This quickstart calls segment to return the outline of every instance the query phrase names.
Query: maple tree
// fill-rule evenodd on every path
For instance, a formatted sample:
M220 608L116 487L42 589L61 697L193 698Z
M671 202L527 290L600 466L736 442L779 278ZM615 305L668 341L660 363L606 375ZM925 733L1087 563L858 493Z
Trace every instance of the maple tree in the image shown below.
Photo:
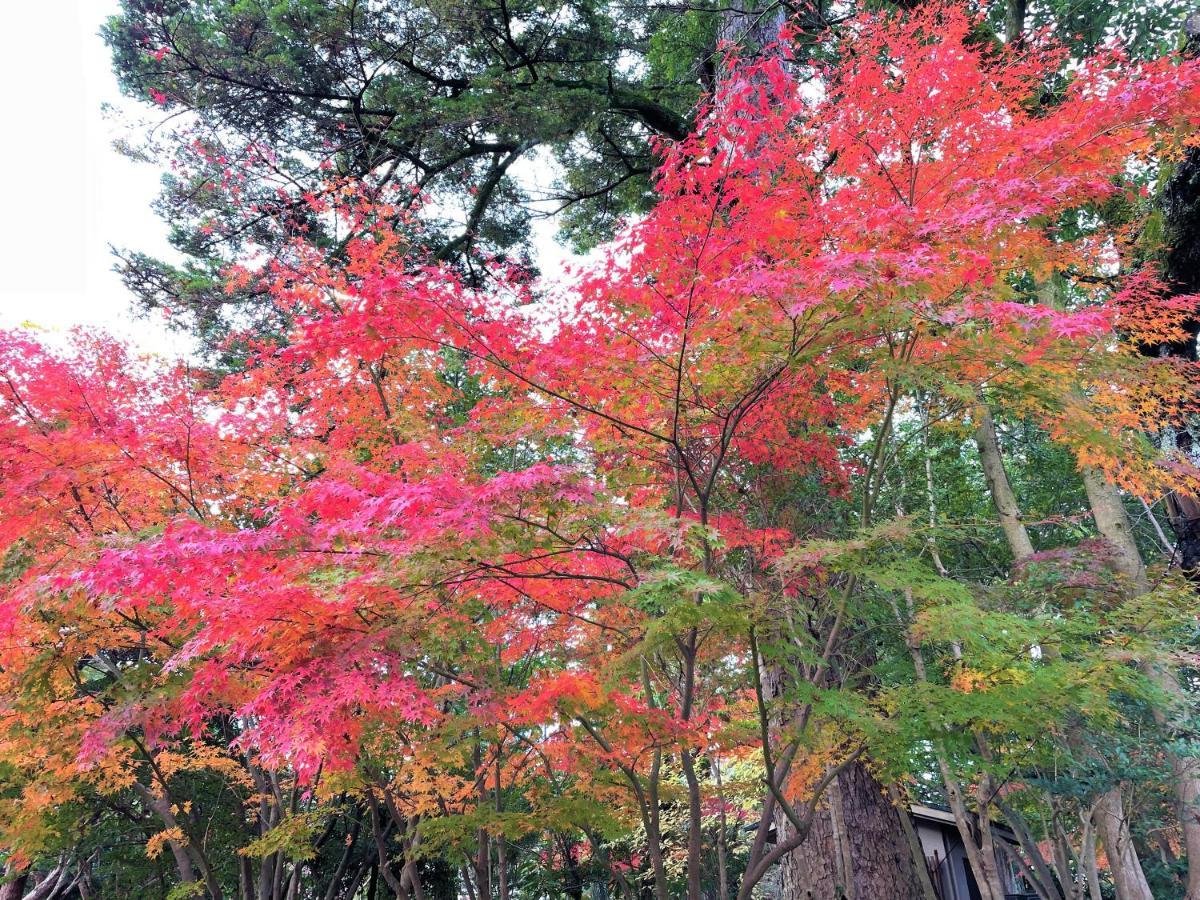
M337 267L292 217L277 224L286 249L228 272L229 288L270 298L288 334L235 336L244 364L231 374L135 357L111 339L81 336L61 351L22 331L2 335L0 525L5 577L0 619L0 763L5 770L1 840L14 875L70 846L98 802L152 827L145 852L173 860L177 896L357 896L578 896L595 884L624 896L750 898L778 866L784 893L836 888L805 883L804 848L836 840L831 797L848 797L875 818L898 857L837 874L917 895L934 890L897 805L944 794L987 900L1004 896L996 854L1006 851L1040 897L1076 897L1106 862L1121 897L1149 890L1124 797L1153 779L1104 769L1118 750L1154 765L1155 747L1128 743L1127 722L1175 742L1157 789L1181 798L1191 783L1185 646L1197 600L1171 576L1149 584L1120 499L1197 492L1196 468L1157 450L1146 434L1194 409L1195 361L1140 352L1183 335L1196 298L1171 295L1151 268L1131 271L1129 229L1107 210L1142 204L1140 178L1180 148L1200 115L1200 68L1176 57L1136 64L1114 48L1077 63L1048 36L1007 47L977 41L975 13L939 2L898 17L861 15L802 60L780 54L737 62L686 138L659 147L658 204L552 298L537 298L524 272L497 259L483 288L422 252L409 189L378 190L339 178L295 201L345 240ZM1070 515L1057 515L1036 550L1006 471L992 411L1027 428L1087 490L1051 489L1080 515L1087 501L1100 539L1063 535ZM971 518L939 519L929 444L965 447L975 429L983 462ZM988 579L951 565L970 532L993 533L992 503L1016 566ZM1189 809L1163 800L1168 829L1187 840ZM235 799L229 816L196 800L213 789ZM998 848L992 817L1018 834L1016 848ZM1035 824L1028 810L1048 797L1054 825ZM923 465L916 505L906 474Z

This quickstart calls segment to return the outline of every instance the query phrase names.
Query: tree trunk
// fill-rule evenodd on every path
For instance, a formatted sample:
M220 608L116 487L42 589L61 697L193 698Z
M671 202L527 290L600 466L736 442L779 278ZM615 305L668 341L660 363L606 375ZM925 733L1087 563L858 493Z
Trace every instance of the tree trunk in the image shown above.
M862 762L854 762L847 767L828 788L807 840L780 863L781 900L873 900L883 898L921 898L923 893L915 862L905 839L900 816L908 814L892 804L882 786ZM777 835L791 834L790 824L781 812L776 818Z
M1115 567L1127 580L1131 591L1138 594L1149 590L1145 567L1133 536L1131 525L1117 489L1091 468L1082 473L1098 531L1113 549ZM1172 771L1171 782L1188 858L1188 871L1186 900L1200 900L1200 771L1200 760L1168 751L1167 755ZM1141 668L1176 705L1185 706L1187 700L1173 672L1154 661L1144 661ZM1170 730L1173 723L1163 710L1155 709L1154 716L1159 725ZM1106 851L1112 856L1106 841Z
M1118 900L1148 900L1152 897L1132 840L1119 787L1115 787L1099 798L1095 807L1096 827L1104 846L1118 891ZM976 438L992 498L1013 555L1018 562L1032 554L1032 545L1020 516L1020 510L1003 465L991 413L981 404L977 409L978 424ZM1114 488L1092 469L1086 469L1083 474L1085 487L1099 532L1114 546L1118 564L1135 589L1145 589L1145 570L1133 540L1127 517Z
M729 884L727 866L727 827L726 800L724 793L721 766L722 762L718 753L713 756L713 769L717 788L718 810L718 830L716 844L716 849L718 873L718 900L729 900Z
M976 424L975 439L988 488L1004 535L1015 560L1020 563L1034 553L1033 545L1021 517L1020 509L1005 469L998 442L994 420L987 406L981 403L976 406L975 414Z
M1142 557L1134 539L1130 522L1117 489L1107 481L1101 473L1091 467L1083 469L1082 476L1089 503L1098 532L1114 553L1113 566L1125 580L1127 589L1135 595L1145 593L1149 588Z
M904 793L895 785L889 785L888 794L893 806L898 810L901 828L908 846L915 871L921 886L921 897L925 900L940 900L937 890L934 886L922 844L911 817L908 813L909 805Z
M1176 811L1182 828L1187 862L1187 871L1185 900L1200 900L1200 760L1193 756L1169 752L1168 757L1172 773L1172 786L1176 801ZM1186 734L1187 700L1174 673L1156 664L1150 671L1150 675L1182 714L1182 721L1177 724L1160 712L1155 712L1159 724Z
M509 900L508 870L506 840L505 834L501 831L496 838L497 857L498 900ZM499 750L496 755L495 768L495 805L498 816L503 814L502 771L502 762Z
M168 829L179 829L179 824L166 799L156 794L144 785L134 782L133 789L152 811L156 813ZM195 872L192 859L183 843L171 838L167 844L175 860L181 883L190 883L196 881Z
M703 864L702 823L702 810L699 783L693 759L693 751L689 748L684 748L679 755L686 782L689 813L687 832L687 862L686 871L688 900L702 900L702 881L701 872Z
M19 900L24 894L25 888L29 879L29 871L27 869L14 875L10 872L6 872L6 877L11 878L0 887L0 900Z
M1200 149L1192 147L1184 156L1164 190L1163 204L1167 229L1168 250L1164 275L1174 294L1186 294L1200 291ZM1186 900L1200 900L1200 812L1198 808L1196 759L1175 757L1171 760L1180 819L1183 826L1188 865ZM1180 566L1191 581L1200 583L1200 498L1174 493L1167 497L1169 519L1176 536ZM1194 420L1168 423L1164 429L1164 448L1196 462L1200 459L1200 428ZM1197 358L1197 333L1200 329L1200 321L1189 322L1189 339L1178 343L1161 345L1152 351L1155 356L1172 356L1192 360ZM1193 59L1200 54L1200 15L1193 13L1185 22L1185 54Z
M1022 43L1028 4L1026 0L1007 0L1005 13L1004 32L1005 43L1011 46L1015 46Z
M1168 250L1165 262L1165 279L1174 294L1200 293L1200 150L1192 147L1178 164L1163 193L1162 204L1166 222ZM1200 498L1174 493L1167 497L1167 508L1171 525L1176 535L1181 566L1191 579L1200 576ZM1165 423L1160 436L1164 451L1197 462L1200 458L1200 429L1195 421L1181 420ZM1197 359L1196 335L1200 328L1200 321L1191 321L1188 340L1143 347L1142 352L1151 357L1173 357L1193 361ZM1195 57L1200 49L1200 16L1194 15L1188 19L1186 52Z
M1113 789L1100 797L1093 809L1093 820L1108 859L1116 891L1117 900L1154 900L1134 847L1124 806L1124 801L1119 789Z
M999 880L999 873L994 851L988 805L990 780L985 779L980 783L977 794L977 815L973 817L967 805L963 790L943 753L935 747L935 756L942 779L948 805L953 815L963 848L982 900L1003 900L1004 892ZM925 682L927 677L920 646L910 632L908 642L918 680ZM906 594L908 617L912 618L912 593L910 589ZM897 620L902 621L898 609ZM981 840L976 843L976 832Z

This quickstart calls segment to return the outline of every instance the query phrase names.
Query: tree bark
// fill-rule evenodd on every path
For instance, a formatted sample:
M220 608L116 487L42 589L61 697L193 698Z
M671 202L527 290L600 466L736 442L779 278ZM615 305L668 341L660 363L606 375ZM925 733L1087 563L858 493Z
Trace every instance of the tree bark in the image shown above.
M1096 840L1094 818L1091 810L1081 816L1083 829L1083 835L1080 864L1086 876L1087 900L1102 900L1096 849ZM1080 896L1084 893L1080 890Z
M497 836L497 871L499 900L509 900L509 895L506 839L502 830ZM502 774L502 762L499 750L496 755L495 768L495 805L498 816L503 813Z
M967 805L962 787L941 749L935 746L934 754L942 779L948 805L953 815L968 863L973 874L982 900L1004 900L1004 892L999 880L999 874L994 851L988 807L990 796L990 780L985 778L979 784L977 792L977 815L973 817ZM927 672L920 644L911 631L914 607L912 590L908 588L905 593L906 609L902 613L898 605L893 605L897 622L908 629L906 639L917 679L921 682L927 682ZM980 842L976 843L976 832Z
M888 794L893 806L898 810L901 827L913 861L913 865L921 887L921 897L925 900L940 900L932 881L924 850L909 812L909 805L899 787L892 785L888 787Z
M175 829L180 827L167 801L139 783L135 783L133 787L138 796L156 813L168 829ZM166 842L175 860L181 883L190 883L196 880L195 872L191 858L184 845L179 840L171 839Z
M1093 807L1093 820L1108 859L1116 891L1117 900L1154 900L1150 889L1134 847L1125 810L1123 797L1119 789L1113 789L1102 795Z
M848 766L827 789L827 796L814 821L808 838L780 864L781 900L873 900L877 898L922 898L924 893L913 856L905 840L901 816L909 813L898 808L889 800L885 789L874 777L865 764L856 761ZM790 823L782 813L776 813L777 834L790 833Z
M1114 555L1113 562L1115 570L1126 579L1128 589L1135 595L1145 593L1149 588L1144 563L1133 536L1132 528L1118 491L1098 471L1089 467L1083 470L1082 477L1089 503L1098 532L1109 546Z
M1022 43L1028 4L1026 0L1007 0L1005 13L1004 32L1005 43L1011 46L1016 46Z
M18 873L14 874L10 871L5 874L11 879L0 886L0 900L20 900L22 897L29 879L29 871L27 869Z
M721 767L722 761L719 754L714 754L713 761L713 769L717 788L718 810L718 831L716 843L717 853L718 881L718 900L729 900L729 883L727 867L727 828L726 801L724 792Z
M981 403L976 406L975 415L976 422L975 439L988 488L1004 535L1015 560L1019 563L1034 554L1034 549L1027 530L1022 520L1020 509L1005 469L999 446L994 420L987 406Z

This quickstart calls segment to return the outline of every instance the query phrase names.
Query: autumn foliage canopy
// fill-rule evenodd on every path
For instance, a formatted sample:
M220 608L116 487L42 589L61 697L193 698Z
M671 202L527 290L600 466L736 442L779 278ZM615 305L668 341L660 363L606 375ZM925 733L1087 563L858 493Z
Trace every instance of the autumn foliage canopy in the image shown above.
M264 857L300 881L327 823L349 808L368 825L367 857L396 896L428 896L439 863L481 896L557 896L567 883L604 883L620 896L700 896L702 880L742 899L817 827L831 783L856 766L895 797L920 800L933 772L957 779L976 803L1036 804L1026 771L1070 758L1077 773L1119 744L1138 703L1174 711L1147 679L1145 660L1174 671L1197 602L1173 575L1141 594L1123 579L1103 541L1043 539L1032 562L990 582L942 566L964 530L999 534L990 522L933 512L921 469L902 475L915 445L964 444L988 408L1134 502L1200 490L1196 467L1161 450L1160 428L1195 412L1196 362L1145 350L1185 339L1197 298L1172 294L1138 243L1147 175L1180 156L1200 119L1200 67L1176 58L1134 64L1115 47L1077 64L1041 35L1009 48L978 39L974 13L934 2L904 17L860 15L803 60L779 53L736 60L688 139L659 146L658 204L573 277L547 290L503 260L473 278L416 250L420 214L397 215L399 195L338 179L294 200L346 236L337 251L309 240L300 218L275 223L290 239L284 254L249 254L229 283L270 299L288 333L235 335L243 364L232 371L141 356L104 335L75 333L66 344L26 330L0 334L0 843L14 872L79 839L94 799L127 797L151 819L149 853L174 855L174 879L216 898L254 880ZM212 846L187 784L218 783L244 804L244 838L227 861ZM519 860L534 860L544 881L517 894ZM229 161L226 188L264 160ZM1001 784L991 799L970 792L984 777ZM1104 793L1081 775L1073 798Z

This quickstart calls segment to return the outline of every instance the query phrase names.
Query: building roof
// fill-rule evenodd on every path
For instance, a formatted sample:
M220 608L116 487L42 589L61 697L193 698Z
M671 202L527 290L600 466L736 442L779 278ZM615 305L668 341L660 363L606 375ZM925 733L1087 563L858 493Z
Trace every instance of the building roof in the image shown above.
M911 813L914 820L936 823L952 827L956 827L954 815L949 809L914 804L910 808ZM1017 843L1016 834L1006 825L993 821L992 828L997 835L1010 843Z

